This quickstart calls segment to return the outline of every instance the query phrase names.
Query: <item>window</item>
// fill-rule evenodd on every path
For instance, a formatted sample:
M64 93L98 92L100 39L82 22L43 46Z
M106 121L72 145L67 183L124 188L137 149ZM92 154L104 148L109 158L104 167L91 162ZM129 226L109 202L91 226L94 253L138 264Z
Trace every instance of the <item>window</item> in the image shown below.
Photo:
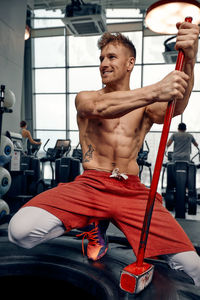
M164 42L166 39L170 37L171 36L152 36L148 37L145 37L144 40L144 64L160 63L164 63L163 52L165 51Z
M48 129L53 130L61 130L65 129L66 125L66 98L65 94L61 95L54 95L50 94L42 95L38 94L35 98L36 118L36 128L48 130Z
M132 42L134 45L136 49L136 64L141 64L142 62L142 32L137 31L135 32L123 32L124 35L129 37L129 38Z
M65 93L66 83L65 73L65 69L64 68L60 69L61 68L57 69L39 69L35 70L35 92L38 93Z
M60 18L64 17L64 15L60 9L54 10L47 10L42 9L38 10L35 10L34 12L34 16L35 18L33 22L33 27L36 28L40 28L57 27L63 27L63 23Z
M191 95L190 100L187 107L186 108L183 115L183 123L184 121L187 125L188 132L189 131L191 131L200 132L199 112L200 103L199 105L200 97L200 91L198 92L193 92ZM200 143L200 140L199 141Z
M90 67L86 67L84 68L70 68L69 71L69 92L78 92L84 90L94 90L101 89L102 87L101 80L99 72L99 68Z
M80 66L99 65L99 52L97 47L97 43L99 38L99 36L78 37L70 36L68 39L69 62L69 66Z
M75 105L75 100L76 94L72 94L74 95L69 95L69 116L68 114L69 120L69 128L72 130L77 130L78 132L77 117Z
M35 68L46 67L64 67L65 65L65 40L63 36L59 36L57 37L52 37L36 38L34 42L34 64Z

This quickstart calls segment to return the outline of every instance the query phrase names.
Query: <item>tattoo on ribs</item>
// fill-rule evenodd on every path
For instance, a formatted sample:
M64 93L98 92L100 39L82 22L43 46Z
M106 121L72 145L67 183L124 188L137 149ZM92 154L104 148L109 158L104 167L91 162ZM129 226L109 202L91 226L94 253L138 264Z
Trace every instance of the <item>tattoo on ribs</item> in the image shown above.
M88 150L84 155L83 162L89 162L92 158L92 154L94 151L94 149L91 144L89 145L88 146Z

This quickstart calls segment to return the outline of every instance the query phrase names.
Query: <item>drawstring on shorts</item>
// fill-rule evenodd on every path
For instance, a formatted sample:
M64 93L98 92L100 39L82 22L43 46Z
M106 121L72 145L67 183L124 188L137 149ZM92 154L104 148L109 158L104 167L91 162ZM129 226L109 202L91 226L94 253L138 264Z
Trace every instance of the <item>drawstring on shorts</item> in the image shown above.
M128 176L126 174L122 173L119 172L119 168L115 168L112 172L113 173L109 176L112 178L116 178L120 180L122 179L127 180L128 178Z

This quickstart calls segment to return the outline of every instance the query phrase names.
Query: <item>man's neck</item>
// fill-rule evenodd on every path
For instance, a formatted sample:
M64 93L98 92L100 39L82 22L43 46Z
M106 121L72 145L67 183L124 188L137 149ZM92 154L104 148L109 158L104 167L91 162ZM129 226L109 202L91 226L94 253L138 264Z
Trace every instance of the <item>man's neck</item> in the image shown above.
M106 93L117 91L125 91L130 90L129 82L128 84L117 84L113 83L115 84L110 83L112 84L107 84L104 89Z

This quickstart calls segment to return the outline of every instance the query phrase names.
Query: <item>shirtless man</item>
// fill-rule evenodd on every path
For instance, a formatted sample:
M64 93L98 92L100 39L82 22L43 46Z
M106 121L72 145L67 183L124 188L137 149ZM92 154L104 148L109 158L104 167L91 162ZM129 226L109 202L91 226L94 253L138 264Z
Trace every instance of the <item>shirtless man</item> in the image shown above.
M27 125L26 121L21 121L20 123L22 138L23 149L26 154L27 150L27 140L29 140L31 144L41 145L41 142L38 142L33 139L31 134L29 130L27 130Z
M100 73L105 87L98 91L88 91L80 92L76 98L77 117L80 133L80 141L84 157L83 161L84 173L76 178L73 182L62 184L35 197L16 213L9 225L8 231L10 241L26 248L30 248L49 239L56 237L73 228L77 228L93 224L93 229L85 234L89 242L87 250L88 257L95 260L103 256L107 250L107 244L105 238L105 229L100 224L105 220L110 220L123 231L136 254L138 249L140 236L149 190L141 184L138 175L137 155L145 137L154 123L163 123L165 113L168 102L175 98L177 99L175 115L181 114L187 105L194 81L193 71L196 58L199 32L198 26L186 22L177 24L178 32L176 44L176 49L183 49L185 56L184 72L173 71L160 81L147 87L131 90L129 85L130 75L134 66L136 54L133 44L121 34L112 35L107 33L103 35L99 42L100 53ZM164 255L169 264L173 268L184 270L194 281L195 285L200 286L200 259L193 246L181 227L163 205L161 196L157 193L154 207L145 257Z

